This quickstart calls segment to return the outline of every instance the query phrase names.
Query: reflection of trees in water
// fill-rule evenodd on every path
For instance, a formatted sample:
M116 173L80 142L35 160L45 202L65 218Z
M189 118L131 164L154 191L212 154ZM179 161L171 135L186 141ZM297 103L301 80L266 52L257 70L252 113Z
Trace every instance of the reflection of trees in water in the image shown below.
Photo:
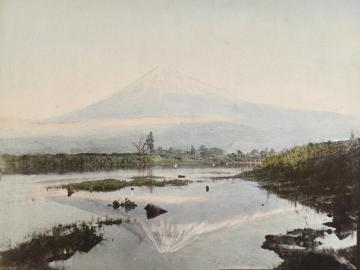
M273 183L272 182L262 183L263 188L278 195L279 196L288 200L296 207L298 201L299 202L319 212L326 212L333 220L325 225L335 228L335 232L338 237L342 239L350 235L352 231L356 230L358 221L356 218L358 210L358 199L359 195L357 185L353 185L351 190L342 183L336 184L337 183L328 184L332 186L331 190L325 190L324 186L308 184L303 185L295 182L287 181Z
M137 170L137 175L139 176L146 177L144 176L150 177L154 176L153 173L153 167L151 166L147 167L138 167Z

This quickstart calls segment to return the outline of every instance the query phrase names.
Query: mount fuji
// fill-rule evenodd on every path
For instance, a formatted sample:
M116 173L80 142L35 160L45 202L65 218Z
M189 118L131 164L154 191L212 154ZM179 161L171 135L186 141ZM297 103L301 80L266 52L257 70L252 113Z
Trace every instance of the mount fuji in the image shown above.
M175 70L158 68L149 72L124 89L112 96L104 100L89 106L81 110L67 114L56 119L58 121L80 121L94 119L117 119L147 117L180 116L183 117L202 116L231 115L233 107L229 106L231 99L218 94L222 90L209 85Z
M157 68L147 73L131 84L108 98L79 110L39 123L42 128L50 125L59 127L56 131L50 128L45 133L15 138L6 137L0 140L0 152L120 152L133 151L131 142L135 141L138 137L147 133L151 130L155 136L157 146L187 148L192 144L196 146L203 145L220 147L228 151L258 149L268 147L279 149L305 143L332 140L339 140L349 138L350 130L359 128L359 122L353 117L336 113L287 109L261 104L253 103L235 98L223 89L217 88L175 70Z

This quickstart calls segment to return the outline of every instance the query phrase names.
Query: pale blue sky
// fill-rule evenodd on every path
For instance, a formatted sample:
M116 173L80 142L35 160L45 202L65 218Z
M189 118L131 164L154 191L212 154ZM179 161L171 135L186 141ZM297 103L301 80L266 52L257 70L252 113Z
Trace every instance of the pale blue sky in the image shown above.
M85 0L59 1L37 0L12 1L0 0L0 117L42 118L57 115L80 108L113 94L147 71L157 66L172 67L216 86L227 89L235 96L258 102L293 108L333 111L360 115L360 1L290 1L147 1L95 1Z

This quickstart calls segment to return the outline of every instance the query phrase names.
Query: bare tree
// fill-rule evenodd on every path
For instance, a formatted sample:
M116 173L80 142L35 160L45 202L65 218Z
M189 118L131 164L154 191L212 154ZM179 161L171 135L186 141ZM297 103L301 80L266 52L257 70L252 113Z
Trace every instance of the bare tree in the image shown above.
M138 141L132 143L135 148L136 148L137 152L137 153L142 155L147 154L148 150L146 142L146 140L144 140L144 139L140 137Z

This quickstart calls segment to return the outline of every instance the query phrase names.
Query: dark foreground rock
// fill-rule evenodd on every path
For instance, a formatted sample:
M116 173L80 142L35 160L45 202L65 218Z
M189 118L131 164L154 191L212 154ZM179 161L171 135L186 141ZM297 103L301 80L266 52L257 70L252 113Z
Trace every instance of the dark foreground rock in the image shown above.
M151 219L168 212L168 211L163 209L158 206L151 204L147 204L144 209L146 210L146 214L148 219Z
M47 270L54 269L48 265L53 261L66 260L73 256L76 252L87 253L95 246L104 240L103 233L101 229L103 226L118 225L118 226L125 223L131 223L130 219L122 219L104 218L91 223L89 222L76 223L65 225L60 224L48 230L33 235L31 239L26 242L18 244L15 248L0 252L0 269L33 270Z
M286 235L266 235L265 237L266 241L263 243L262 248L271 250L278 254L280 258L285 261L275 268L279 270L295 270L299 269L308 270L331 269L357 269L352 262L353 257L349 256L344 256L345 253L349 255L349 252L342 251L342 253L331 250L316 249L322 244L318 239L324 237L325 233L325 230L301 229L297 229L287 233Z

